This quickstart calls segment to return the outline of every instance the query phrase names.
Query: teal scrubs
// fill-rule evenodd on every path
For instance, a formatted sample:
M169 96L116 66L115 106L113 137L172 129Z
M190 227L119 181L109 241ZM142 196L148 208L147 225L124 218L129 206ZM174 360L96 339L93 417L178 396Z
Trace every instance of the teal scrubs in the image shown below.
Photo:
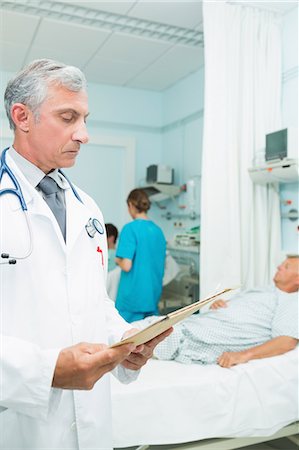
M115 256L116 250L114 249L108 249L108 271L111 271L116 268Z
M158 305L162 290L166 250L166 243L164 235L162 231L156 224L149 220L140 219L137 219L125 225L120 234L116 255L118 257L132 260L132 269L128 272L122 271L116 300L116 307L123 318L129 322L141 319L150 315L158 314Z

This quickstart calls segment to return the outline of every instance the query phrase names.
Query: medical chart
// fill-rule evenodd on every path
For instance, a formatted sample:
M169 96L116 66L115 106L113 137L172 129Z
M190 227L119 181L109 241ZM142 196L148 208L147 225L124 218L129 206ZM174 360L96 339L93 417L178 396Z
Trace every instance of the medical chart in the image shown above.
M174 311L166 315L160 317L153 323L143 329L120 341L111 345L111 348L119 346L124 344L131 343L136 345L140 345L145 343L162 333L177 323L181 321L191 315L197 311L203 306L215 299L215 298L236 288L227 288L214 294L204 299L191 304Z

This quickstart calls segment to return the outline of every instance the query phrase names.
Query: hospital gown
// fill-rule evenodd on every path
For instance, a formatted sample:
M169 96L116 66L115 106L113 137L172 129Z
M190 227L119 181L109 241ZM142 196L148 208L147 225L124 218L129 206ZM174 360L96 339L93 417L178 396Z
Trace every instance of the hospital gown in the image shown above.
M243 291L230 300L227 307L192 316L176 326L174 332L164 341L155 348L155 358L166 360L174 360L184 363L195 363L207 364L216 363L218 357L225 351L231 351L235 352L259 345L278 336L286 335L298 339L298 293L287 294L273 287Z

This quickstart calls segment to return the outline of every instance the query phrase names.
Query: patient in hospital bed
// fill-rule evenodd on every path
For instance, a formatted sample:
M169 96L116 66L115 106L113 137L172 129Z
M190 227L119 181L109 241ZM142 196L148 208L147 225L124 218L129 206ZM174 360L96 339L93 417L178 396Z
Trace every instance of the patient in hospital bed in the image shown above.
M228 367L255 359L270 357L282 354L295 348L298 341L298 300L299 278L299 256L289 256L278 268L273 280L275 285L270 287L243 291L236 295L229 301L219 300L214 303L208 312L192 316L176 326L173 333L160 344L156 348L154 355L157 359L174 360L184 363L218 364L223 367ZM146 324L152 319L148 318Z

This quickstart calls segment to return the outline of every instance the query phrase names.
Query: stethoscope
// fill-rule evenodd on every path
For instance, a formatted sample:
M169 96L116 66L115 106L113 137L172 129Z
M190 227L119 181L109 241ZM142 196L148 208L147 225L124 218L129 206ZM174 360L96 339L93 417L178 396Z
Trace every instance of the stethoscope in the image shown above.
M14 256L7 253L1 253L1 257L7 261L0 262L0 264L16 264L17 260L22 260L28 258L31 254L33 250L33 246L32 229L30 221L28 215L28 209L19 183L12 171L7 164L6 159L6 153L9 148L8 146L2 153L0 161L0 184L5 173L10 179L14 186L13 188L0 189L0 196L6 194L12 194L16 196L19 201L25 217L28 230L29 238L29 247L27 252L22 256ZM87 233L89 237L93 238L97 232L102 235L104 232L104 228L100 221L94 218L90 218L87 223L85 227ZM59 169L59 173L63 175L63 176L69 184L70 188L77 199L83 204L83 202L80 196L75 188L63 171Z

